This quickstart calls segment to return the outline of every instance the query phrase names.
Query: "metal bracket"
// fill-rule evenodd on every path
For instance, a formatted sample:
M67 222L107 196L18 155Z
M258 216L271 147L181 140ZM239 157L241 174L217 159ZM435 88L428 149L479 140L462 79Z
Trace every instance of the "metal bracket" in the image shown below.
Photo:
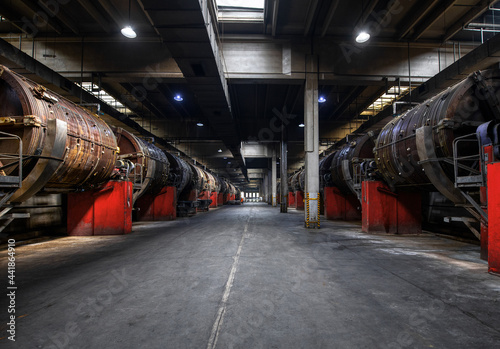
M438 158L435 152L433 137L433 131L431 126L422 126L416 130L416 142L419 158L426 175L434 186L447 198L456 204L461 204L465 202L464 196L462 194L455 186L453 182L448 178L437 160Z

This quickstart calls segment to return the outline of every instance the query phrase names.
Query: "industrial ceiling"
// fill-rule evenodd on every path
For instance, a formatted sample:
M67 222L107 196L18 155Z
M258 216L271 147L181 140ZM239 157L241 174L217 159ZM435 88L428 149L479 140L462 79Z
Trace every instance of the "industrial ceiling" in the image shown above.
M459 80L471 70L485 68L492 64L499 48L495 36L500 27L500 8L495 7L496 1L472 0L451 1L369 0L261 0L262 7L235 0L97 0L5 0L0 3L0 63L78 103L98 104L105 120L151 138L159 145L193 159L248 190L257 189L269 164L269 153L253 154L245 149L259 143L278 150L282 127L286 127L289 143L288 163L290 172L303 166L303 122L305 67L306 56L313 56L318 61L319 95L325 99L319 108L321 150L326 151L349 134L378 124L393 116L392 100L407 101L396 109L398 113ZM119 30L129 24L138 35L133 39L124 37ZM354 40L361 30L371 33L370 41L360 44Z

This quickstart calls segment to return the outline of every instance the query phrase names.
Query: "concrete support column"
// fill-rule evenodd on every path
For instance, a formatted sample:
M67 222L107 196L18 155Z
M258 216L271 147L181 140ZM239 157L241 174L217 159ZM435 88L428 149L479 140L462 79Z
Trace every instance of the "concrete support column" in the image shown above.
M276 154L277 153L273 152L272 160L272 164L271 175L272 176L271 185L272 199L271 197L272 202L272 206L275 207L277 206L277 163Z
M286 129L282 128L283 135L281 145L281 153L280 168L281 188L280 212L283 213L287 213L288 203L288 189L287 166L287 147L286 134L285 136Z
M306 228L319 228L319 138L318 99L318 68L316 56L306 56L306 82L305 89L304 112L305 133L304 137L305 155L305 169L306 173L305 182L305 216L304 216Z

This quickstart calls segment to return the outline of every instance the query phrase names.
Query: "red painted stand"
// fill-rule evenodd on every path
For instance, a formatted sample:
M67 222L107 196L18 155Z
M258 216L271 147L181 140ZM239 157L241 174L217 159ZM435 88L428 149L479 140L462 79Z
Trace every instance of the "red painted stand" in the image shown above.
M209 200L210 198L210 194L212 194L207 191L203 191L199 193L198 198L200 200ZM197 212L203 212L204 210L199 208L197 208ZM207 211L208 211L208 207L206 210Z
M409 234L417 234L421 233L421 193L405 192L396 194L392 193L384 183L377 181L366 181L362 183L362 231L370 233Z
M324 215L327 220L344 220L348 221L357 220L361 220L361 214L358 208L360 205L355 195L345 195L341 193L339 189L335 187L324 187Z
M131 232L132 228L132 183L127 181L109 181L102 188L83 192L68 194L67 234L71 236L115 235L127 234Z
M137 216L138 221L168 221L176 219L176 208L177 204L176 187L164 187L158 195L143 195L137 200L135 205L138 209Z
M500 274L500 214L497 213L500 212L500 187L498 183L500 179L500 162L492 163L487 165L487 177L488 199L488 210L490 214L488 216L488 260L489 272Z
M226 203L231 200L231 194L226 194L224 198L224 204L228 204Z
M304 192L300 191L296 191L295 194L295 208L298 210L304 210Z
M291 207L295 207L295 193L291 192L289 192L288 201L288 206Z
M210 196L210 198L212 201L212 202L209 207L212 208L216 208L218 205L218 193L216 192L212 192Z
M225 201L224 203L224 194L222 193L220 193L218 194L217 205L220 206L224 205Z

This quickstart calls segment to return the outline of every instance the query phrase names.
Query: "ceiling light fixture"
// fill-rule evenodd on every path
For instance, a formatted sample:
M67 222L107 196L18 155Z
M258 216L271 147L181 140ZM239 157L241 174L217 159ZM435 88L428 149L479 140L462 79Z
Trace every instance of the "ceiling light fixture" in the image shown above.
M200 127L203 127L204 125L204 124L200 122L199 121L196 125Z
M137 34L136 33L129 24L122 28L121 31L122 35L123 35L128 38L132 38L130 39L136 38ZM129 0L129 21L128 21L130 24L131 8L131 0Z
M320 96L318 100L319 103L323 103L327 101L326 100L323 96Z
M178 94L178 96L177 94L174 98L174 100L179 102L183 101L183 100L182 96Z
M355 39L357 43L363 43L367 42L370 38L371 37L370 34L365 31L361 31Z
M221 153L222 153L222 149L218 149L218 152Z
M300 127L302 128L306 126L302 123L298 125L300 126L298 127Z

